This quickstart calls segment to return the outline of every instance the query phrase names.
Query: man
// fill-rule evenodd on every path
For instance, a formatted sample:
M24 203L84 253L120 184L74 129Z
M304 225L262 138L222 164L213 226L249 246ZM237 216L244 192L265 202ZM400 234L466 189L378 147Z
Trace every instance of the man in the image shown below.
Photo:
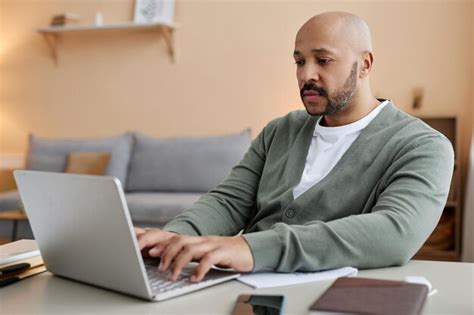
M330 12L312 17L297 33L294 54L298 82L306 112L296 111L269 123L257 137L240 163L222 183L205 195L190 209L167 224L163 229L136 229L140 247L145 255L161 258L159 270L170 272L170 279L175 280L188 261L200 262L190 281L200 281L213 264L232 268L244 272L266 270L289 272L297 270L308 271L347 266L366 268L403 264L416 253L437 224L447 197L453 169L453 149L447 139L418 120L396 109L390 101L376 99L370 90L369 77L373 62L370 32L365 22L359 17L344 12Z

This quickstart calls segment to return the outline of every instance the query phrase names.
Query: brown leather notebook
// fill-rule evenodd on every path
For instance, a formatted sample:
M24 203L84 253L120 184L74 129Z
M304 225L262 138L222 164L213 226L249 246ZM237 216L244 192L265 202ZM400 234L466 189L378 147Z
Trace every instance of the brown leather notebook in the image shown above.
M336 280L310 308L310 314L403 314L407 315L414 314L420 314L424 305L428 291L428 289L425 285L396 281L362 278L343 277Z

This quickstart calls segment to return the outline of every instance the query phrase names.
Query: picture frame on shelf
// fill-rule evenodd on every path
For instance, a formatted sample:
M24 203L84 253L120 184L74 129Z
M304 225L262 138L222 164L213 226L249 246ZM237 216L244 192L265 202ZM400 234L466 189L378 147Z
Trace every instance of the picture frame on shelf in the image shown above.
M157 23L161 22L170 24L174 22L174 0L135 0L134 19L134 23L140 24L151 23Z

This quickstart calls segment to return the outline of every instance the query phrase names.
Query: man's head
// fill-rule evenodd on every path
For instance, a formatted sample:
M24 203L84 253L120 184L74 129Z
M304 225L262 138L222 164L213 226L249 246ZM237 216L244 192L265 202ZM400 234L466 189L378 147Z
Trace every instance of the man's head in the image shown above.
M294 56L297 67L297 76L301 97L307 111L311 115L330 115L338 113L347 106L355 102L359 97L366 98L364 94L370 93L368 82L368 76L373 62L371 38L368 26L360 17L344 12L328 12L312 17L301 27L296 36Z

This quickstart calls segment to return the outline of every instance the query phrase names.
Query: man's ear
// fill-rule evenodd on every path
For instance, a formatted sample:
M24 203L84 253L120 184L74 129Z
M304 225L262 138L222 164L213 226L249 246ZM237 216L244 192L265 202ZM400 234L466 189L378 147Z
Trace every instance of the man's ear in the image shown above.
M372 52L368 51L364 51L366 52L363 52L361 67L359 73L359 78L364 78L368 76L372 68L373 62L373 56Z

